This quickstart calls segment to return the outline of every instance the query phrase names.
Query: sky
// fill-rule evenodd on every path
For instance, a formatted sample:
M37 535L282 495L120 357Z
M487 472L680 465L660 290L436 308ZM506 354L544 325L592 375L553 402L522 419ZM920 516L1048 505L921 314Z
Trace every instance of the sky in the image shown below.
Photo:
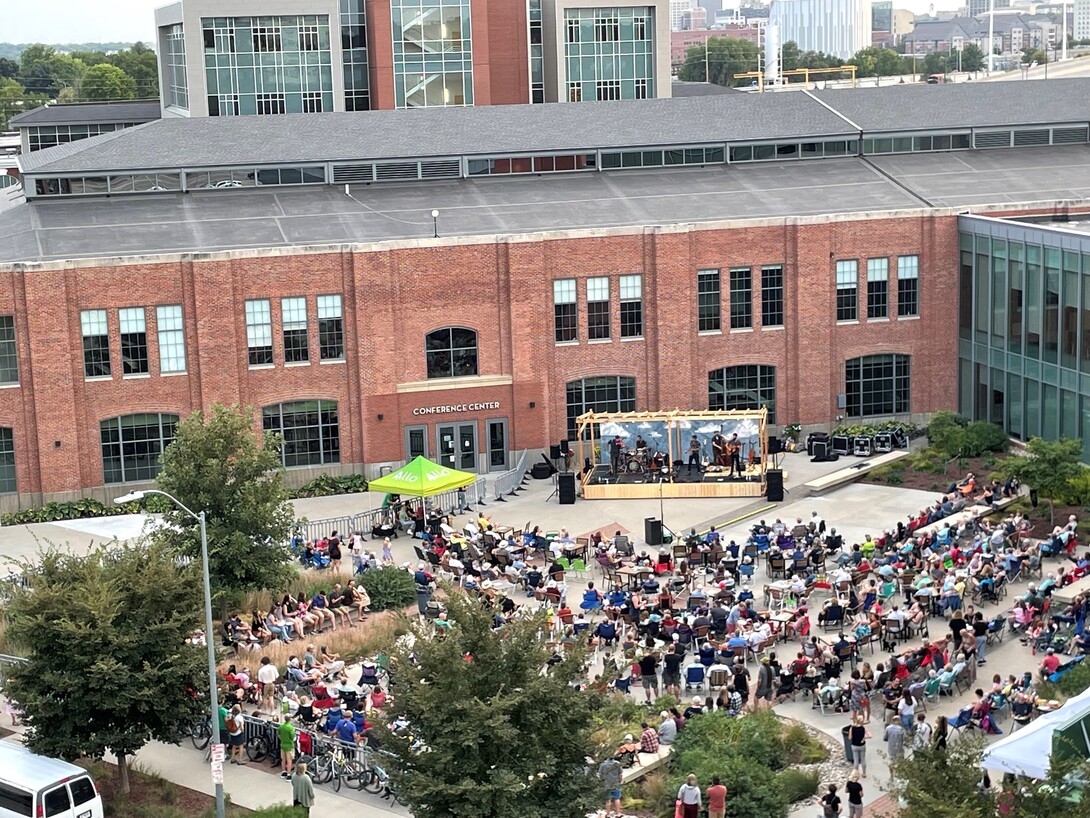
M55 43L111 42L151 41L154 34L154 8L168 4L169 0L0 0L0 41L18 43L40 42Z

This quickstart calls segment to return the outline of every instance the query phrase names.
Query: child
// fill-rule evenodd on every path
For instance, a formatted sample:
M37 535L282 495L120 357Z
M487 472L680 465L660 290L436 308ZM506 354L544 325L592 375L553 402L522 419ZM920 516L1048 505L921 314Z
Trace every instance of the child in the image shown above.
M382 559L383 565L392 565L394 560L392 554L390 538L386 537L383 544Z

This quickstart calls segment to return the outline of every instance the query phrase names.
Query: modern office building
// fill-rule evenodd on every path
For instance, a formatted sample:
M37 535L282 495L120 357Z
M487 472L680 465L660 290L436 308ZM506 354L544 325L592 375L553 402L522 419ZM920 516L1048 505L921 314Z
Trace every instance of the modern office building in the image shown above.
M192 117L332 112L419 107L456 107L541 102L548 98L569 99L568 89L546 91L544 40L565 43L565 35L546 31L552 24L567 25L567 2L549 3L549 14L543 14L542 0L228 0L182 0L156 10L162 115ZM668 0L654 0L646 6L575 7L574 17L588 16L592 36L618 36L593 53L582 53L589 40L577 47L579 64L565 71L563 76L586 69L591 85L618 79L635 95L634 80L646 78L655 86L655 74L641 64L643 45L621 20L648 19L644 32L659 40L649 45L655 53L666 47ZM627 30L613 32L610 20Z
M160 119L160 106L157 100L95 102L46 105L11 117L9 123L11 128L19 133L21 152L26 153L71 142Z
M151 479L179 418L214 402L254 407L254 425L284 433L289 480L297 484L321 472L377 472L420 452L468 470L502 470L521 452L573 435L575 418L584 411L768 407L773 424L828 429L834 418L924 420L935 410L957 408L959 393L993 412L995 384L1003 384L1002 414L1023 433L1064 431L1090 437L1083 337L1088 293L1080 235L1011 221L1018 218L1073 219L1090 211L1072 192L1090 186L1090 81L1058 79L1047 82L978 83L609 102L239 118L168 119L21 156L27 201L0 196L0 507L89 494L111 497ZM958 301L974 308L970 337L959 337ZM1008 268L993 260L1001 226ZM1012 388L1027 400L1022 415L1012 416ZM1021 326L1011 331L1012 301L1023 304Z
M693 0L669 0L670 25L671 31L678 31L682 30L682 21L685 12L691 10L693 6Z
M793 41L803 50L820 51L846 58L871 45L871 9L868 0L773 0L771 6L770 23L779 23L783 42Z
M994 8L995 10L1008 9L1011 7L1011 0L969 0L968 5L968 16L973 17L977 17L988 14Z
M1072 5L1073 11L1072 34L1073 39L1079 40L1090 39L1090 0L1074 0Z

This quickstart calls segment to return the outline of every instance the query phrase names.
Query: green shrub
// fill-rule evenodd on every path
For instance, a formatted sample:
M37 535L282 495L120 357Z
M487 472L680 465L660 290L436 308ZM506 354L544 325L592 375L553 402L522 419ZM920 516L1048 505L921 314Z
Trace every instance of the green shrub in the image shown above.
M787 749L789 764L807 764L818 763L828 758L828 752L823 744L808 733L801 725L796 724L785 728L783 735L783 743Z
M1063 675L1056 683L1048 682L1042 682L1037 691L1041 697L1049 699L1066 699L1080 694L1090 688L1090 664L1083 662Z
M729 794L731 818L785 818L788 814L788 800L775 774L756 757L735 756L724 760L719 775ZM701 781L701 786L706 786L705 781Z
M366 571L361 575L360 584L365 588L371 599L371 609L375 611L390 609L401 609L416 601L416 584L412 574L394 566L386 566L380 569Z
M819 777L817 772L806 773L800 770L790 768L780 772L777 776L776 781L786 800L790 803L813 797L817 792L819 784Z
M331 496L341 494L362 493L368 491L368 481L361 475L352 474L343 476L321 475L306 483L292 492L291 497L296 498L305 498Z
M970 457L978 457L988 453L1005 452L1009 446L1009 436L999 425L984 421L975 421L968 426L965 432L965 454Z
M164 498L153 495L142 503L133 502L122 505L106 504L90 498L66 502L52 502L43 506L0 515L0 525L6 526L54 522L73 519L104 517L140 513L144 511L156 513L166 510L170 504Z
M1090 503L1090 468L1081 468L1077 476L1069 480L1069 489L1061 499L1065 504L1083 506Z

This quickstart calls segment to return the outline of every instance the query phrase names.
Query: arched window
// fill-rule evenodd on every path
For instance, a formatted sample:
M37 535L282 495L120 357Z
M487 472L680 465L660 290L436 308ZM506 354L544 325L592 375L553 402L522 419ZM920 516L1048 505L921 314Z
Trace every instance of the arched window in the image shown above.
M471 329L455 327L439 329L426 335L426 362L428 379L473 376L478 375L478 362L477 333Z
M708 372L708 402L710 410L735 410L754 409L766 406L768 411L768 423L772 424L776 423L776 396L775 367L760 365L742 365L722 368Z
M850 359L846 363L845 393L846 397L846 414L850 417L865 417L908 413L910 409L910 356L895 354L881 354Z
M281 458L285 467L323 465L340 463L338 402L325 400L308 400L283 403L264 407L262 411L263 431L280 434L283 439Z
M104 483L109 484L153 480L160 470L160 455L174 439L179 418L177 414L143 413L117 417L101 421L100 430Z
M567 403L567 436L570 441L576 438L576 418L587 411L604 412L621 412L636 411L636 378L621 376L599 376L571 382L566 385Z

